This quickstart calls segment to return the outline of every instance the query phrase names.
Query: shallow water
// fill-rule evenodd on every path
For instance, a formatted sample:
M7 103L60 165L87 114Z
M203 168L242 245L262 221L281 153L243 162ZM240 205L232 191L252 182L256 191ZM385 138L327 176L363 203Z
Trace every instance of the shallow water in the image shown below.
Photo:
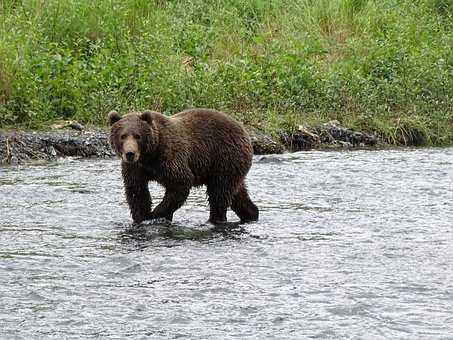
M0 339L150 339L227 339L301 339L305 338L400 339L453 339L453 149L421 149L412 150L337 152L312 152L256 157L248 182L252 197L261 210L260 222L242 225L231 223L222 228L214 228L206 223L208 212L204 190L193 190L186 205L176 213L173 224L147 223L138 228L132 226L123 194L118 160L66 160L48 165L0 168ZM162 189L152 184L151 189L155 204L162 196ZM230 213L230 221L238 219Z

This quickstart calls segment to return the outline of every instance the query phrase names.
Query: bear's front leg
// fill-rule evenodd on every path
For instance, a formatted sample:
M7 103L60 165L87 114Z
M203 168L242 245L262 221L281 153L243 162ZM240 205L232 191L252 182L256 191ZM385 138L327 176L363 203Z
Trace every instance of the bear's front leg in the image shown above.
M174 212L182 206L186 200L189 194L190 190L190 185L183 184L179 184L166 187L165 195L162 201L153 211L150 218L164 218L172 222Z
M136 164L131 164L122 162L122 173L126 197L134 223L139 223L150 218L151 210L151 198L148 187L148 182L146 174L143 169Z

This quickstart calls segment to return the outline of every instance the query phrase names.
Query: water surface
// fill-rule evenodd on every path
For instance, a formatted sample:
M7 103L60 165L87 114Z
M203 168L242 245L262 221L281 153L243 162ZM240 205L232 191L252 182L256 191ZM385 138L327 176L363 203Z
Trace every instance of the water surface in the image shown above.
M308 339L453 339L453 149L409 150L338 152L312 152L256 157L248 182L252 198L261 209L260 221L249 224L232 223L222 228L214 228L206 223L208 211L204 190L193 190L186 205L176 213L172 224L147 223L139 227L132 227L123 192L118 160L64 160L53 164L0 168L0 339L177 339ZM151 190L155 203L162 197L162 188L152 184ZM229 217L233 223L238 219L231 213Z

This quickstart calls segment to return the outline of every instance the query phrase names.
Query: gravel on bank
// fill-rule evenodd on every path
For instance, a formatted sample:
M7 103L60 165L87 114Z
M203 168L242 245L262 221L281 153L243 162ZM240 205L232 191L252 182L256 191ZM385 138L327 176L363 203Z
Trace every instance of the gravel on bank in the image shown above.
M105 129L87 129L75 122L56 127L49 131L26 131L12 130L0 131L0 164L22 164L35 161L51 161L63 157L96 158L109 158L114 157L114 153L109 144L109 131ZM272 135L254 130L249 131L253 143L254 153L258 155L271 154L317 149L345 148L374 147L381 145L379 139L372 135L351 130L343 127L336 120L317 127L308 129L300 125L296 131L289 132L285 131L279 131Z

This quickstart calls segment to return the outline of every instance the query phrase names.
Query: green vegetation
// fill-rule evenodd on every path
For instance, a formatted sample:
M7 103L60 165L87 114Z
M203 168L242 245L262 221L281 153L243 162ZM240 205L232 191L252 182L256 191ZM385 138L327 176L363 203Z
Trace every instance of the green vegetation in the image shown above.
M393 144L410 144L418 140L421 144L444 145L453 143L453 0L214 0L98 0L0 0L0 126L36 127L57 119L75 119L88 124L104 124L106 112L114 108L123 111L147 108L169 113L192 107L210 107L230 112L247 124L271 132L278 128L291 129L300 124L309 126L335 118L349 127L375 132Z

